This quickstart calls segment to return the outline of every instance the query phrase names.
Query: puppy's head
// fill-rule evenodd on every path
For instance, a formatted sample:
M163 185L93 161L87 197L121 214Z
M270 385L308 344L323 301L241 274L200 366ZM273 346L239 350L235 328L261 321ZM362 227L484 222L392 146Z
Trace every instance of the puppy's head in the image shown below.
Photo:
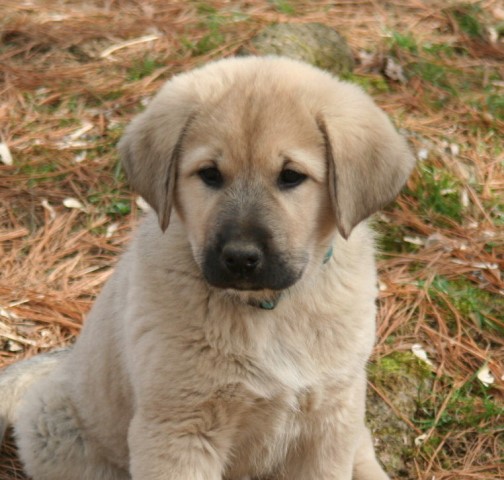
M397 133L384 113L357 87L338 81L325 72L295 61L272 57L260 58L250 57L219 61L192 72L175 77L167 83L145 111L131 123L119 145L124 165L131 184L150 204L158 215L161 228L166 230L173 207L185 224L193 254L208 283L216 287L239 290L283 290L298 280L311 262L321 262L336 231L346 239L356 225L394 198L408 177L414 162L405 142Z

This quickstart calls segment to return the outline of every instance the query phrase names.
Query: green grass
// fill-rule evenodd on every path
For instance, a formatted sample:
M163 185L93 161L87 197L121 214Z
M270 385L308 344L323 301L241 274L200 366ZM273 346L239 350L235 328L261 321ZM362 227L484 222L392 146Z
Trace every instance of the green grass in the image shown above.
M282 13L288 15L295 15L296 11L294 7L291 2L284 0L271 0L271 2L275 8L279 13Z
M103 96L103 100L106 101L115 101L121 99L121 98L124 94L125 93L121 90L110 90L112 91L108 92L104 95ZM162 66L160 64L156 64L156 67L148 74L153 73L153 72L158 66Z
M410 235L415 237L415 233L410 232L408 228L402 225L391 224L375 219L373 225L378 234L377 239L377 250L379 258L388 258L390 253L412 253L416 252L421 248L418 245L404 241L404 237Z
M121 188L121 185L118 181L115 186L101 185L102 189L89 192L87 199L89 204L93 205L102 212L114 218L122 217L131 213L131 202L127 190Z
M225 37L222 32L222 28L227 22L229 18L214 7L204 3L198 3L197 10L201 20L197 28L206 32L199 40L195 41L190 40L188 36L183 36L180 40L183 46L189 50L193 56L198 56L206 54L217 48L224 43Z
M481 19L482 11L481 7L477 4L459 4L461 5L456 5L446 10L447 14L453 17L461 31L472 38L479 39L483 39L485 34L485 28Z
M450 104L464 103L473 105L478 110L489 113L493 118L501 121L504 117L504 96L492 81L501 81L501 74L498 67L476 65L472 67L461 69L448 64L447 59L452 63L458 57L466 57L470 55L463 42L443 43L430 41L421 43L410 32L391 31L387 43L390 53L403 68L406 78L418 78L422 80L425 101L432 107L439 110ZM485 30L483 24L477 17L481 12L478 6L461 5L446 12L455 19L462 31L472 38L483 38Z
M409 195L418 201L418 213L429 223L440 226L449 226L451 221L458 223L462 221L464 208L461 202L460 197L461 186L460 181L456 178L446 169L437 168L431 164L424 162L420 162L417 168L418 173L415 188L406 190Z
M459 388L453 391L443 412L439 415L441 406L445 399L445 394L441 395L434 394L425 399L420 401L418 410L414 422L424 431L436 428L436 434L440 436L454 429L460 430L471 429L477 432L494 432L503 431L503 427L493 423L496 417L504 416L504 405L490 393L490 389L481 383L475 374L472 378ZM444 392L448 391L453 388L452 381L449 377L444 377L440 380L443 385Z
M60 118L58 121L59 127L65 128L66 127L75 127L76 129L80 127L81 123L80 119L73 117L63 117L65 118Z
M191 39L189 35L184 35L180 37L180 42L185 49L190 51L192 56L201 56L209 53L226 43L226 31L236 31L236 24L250 20L250 15L237 8L233 8L220 10L209 4L204 2L197 2L197 10L199 21L195 27L197 31L205 32L203 36L197 40ZM191 33L195 33L192 28Z
M504 95L495 93L492 93L486 97L485 104L486 108L491 115L495 118L499 120L504 120Z
M390 47L393 52L399 49L407 51L413 54L418 54L418 45L416 39L409 33L404 33L393 31L391 34L390 43Z
M199 40L195 42L191 41L186 37L181 38L181 42L186 48L190 50L193 56L198 56L206 54L220 46L224 42L224 37L216 24L209 27L210 32L204 36Z
M455 280L450 280L441 275L437 275L430 286L429 291L429 295L444 312L444 318L448 326L453 326L455 322L454 315L452 311L446 303L443 297L448 298L449 302L455 307L462 317L469 319L473 322L475 329L481 331L486 330L499 335L504 335L504 328L493 320L491 319L501 317L504 310L504 297L492 294L478 287L467 279L462 278Z
M29 177L27 184L28 188L34 188L38 185L45 183L51 183L59 181L64 178L64 174L54 176L53 174L58 171L58 166L52 159L53 154L49 154L47 162L27 163L22 165L16 170L16 174L21 174Z
M438 60L442 60L445 58L454 58L456 55L465 52L462 50L458 49L451 45L444 43L431 43L429 42L422 45L422 49L423 53L429 55Z
M440 88L451 95L456 96L458 92L457 88L453 84L449 74L454 74L458 73L453 70L450 72L448 68L442 64L424 60L418 60L420 61L412 62L407 65L407 73L409 77L418 76L422 78L427 84Z
M354 83L362 87L365 91L371 95L375 95L381 93L386 93L390 91L390 87L385 79L382 75L366 75L358 74L350 72L345 72L339 76L344 80Z
M151 57L147 56L142 59L137 59L133 62L132 66L128 69L126 79L131 82L137 81L152 74L156 69L164 65L164 64ZM113 92L115 98L120 98L115 95L115 92Z

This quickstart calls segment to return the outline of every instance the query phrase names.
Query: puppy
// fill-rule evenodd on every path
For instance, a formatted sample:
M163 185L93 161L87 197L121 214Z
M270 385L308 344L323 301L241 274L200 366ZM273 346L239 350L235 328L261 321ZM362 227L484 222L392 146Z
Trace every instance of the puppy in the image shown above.
M8 368L1 379L0 411L5 425L12 421L25 471L36 480L235 480L245 477L274 480L384 480L388 478L375 459L371 437L364 424L366 378L365 366L374 342L376 282L372 235L364 220L395 197L414 166L413 156L384 113L358 88L301 62L275 57L225 59L171 79L127 129L118 147L131 185L152 207L93 307L74 348Z

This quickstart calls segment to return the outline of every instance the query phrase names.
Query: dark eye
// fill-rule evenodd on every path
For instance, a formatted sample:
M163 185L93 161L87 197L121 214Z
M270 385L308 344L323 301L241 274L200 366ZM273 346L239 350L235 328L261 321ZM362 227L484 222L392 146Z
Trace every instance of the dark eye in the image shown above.
M288 169L284 169L280 174L278 178L278 184L281 189L288 189L296 187L302 183L307 179L306 175L296 171Z
M198 171L198 174L204 183L208 186L214 188L219 188L223 185L224 181L223 177L221 173L218 168L214 167L208 167L202 169Z

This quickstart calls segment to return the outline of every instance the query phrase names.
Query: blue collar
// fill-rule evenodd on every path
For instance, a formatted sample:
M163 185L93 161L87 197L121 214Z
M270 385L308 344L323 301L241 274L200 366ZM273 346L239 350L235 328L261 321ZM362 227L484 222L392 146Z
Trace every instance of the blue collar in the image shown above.
M265 310L273 310L277 305L282 295L280 293L273 299L260 301L258 302L250 301L249 305ZM323 260L323 264L326 264L331 258L333 254L333 246L331 245L324 256Z

